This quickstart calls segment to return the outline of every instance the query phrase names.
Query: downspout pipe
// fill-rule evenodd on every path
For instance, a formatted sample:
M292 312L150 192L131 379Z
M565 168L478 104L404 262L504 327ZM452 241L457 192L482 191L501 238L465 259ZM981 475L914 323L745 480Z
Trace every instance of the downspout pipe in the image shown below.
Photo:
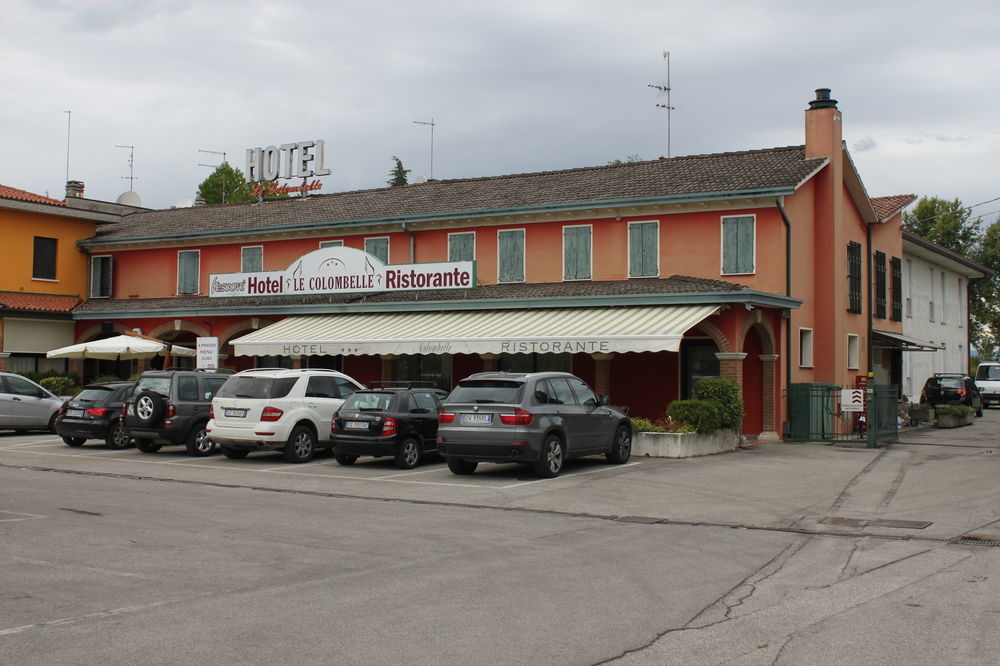
M401 229L409 235L409 255L411 264L415 263L415 234L407 227L406 222L401 222Z
M792 228L790 219L782 204L781 198L775 197L775 204L780 214L786 230L785 247L785 296L792 297ZM789 308L787 322L785 328L786 337L785 344L786 351L784 355L785 359L786 389L790 386L792 378L792 332L791 311ZM787 406L786 404L785 420L787 420Z

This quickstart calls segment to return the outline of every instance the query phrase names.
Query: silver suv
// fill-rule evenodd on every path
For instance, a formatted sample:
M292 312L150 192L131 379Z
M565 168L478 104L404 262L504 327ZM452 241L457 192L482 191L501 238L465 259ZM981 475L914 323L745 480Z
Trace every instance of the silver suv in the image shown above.
M331 421L346 397L365 387L344 373L326 369L301 369L259 368L232 374L212 400L212 415L207 427L208 433L227 458L244 458L252 451L282 450L287 461L298 463L310 461L316 448L330 448Z
M572 374L561 372L515 373L490 372L475 374L461 381L448 397L439 413L438 450L445 457L452 472L461 475L474 473L479 462L509 462L530 464L536 476L553 478L561 472L566 459L604 453L609 463L622 464L630 458L632 437L631 422L625 413L608 405L606 396L598 397L585 382Z

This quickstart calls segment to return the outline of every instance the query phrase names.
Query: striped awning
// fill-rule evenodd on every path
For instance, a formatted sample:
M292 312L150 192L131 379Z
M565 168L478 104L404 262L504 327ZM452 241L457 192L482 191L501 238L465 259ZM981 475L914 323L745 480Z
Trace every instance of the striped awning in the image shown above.
M293 316L232 341L235 355L254 356L421 354L610 353L617 352L678 351L684 332L719 310L719 305L692 305L688 306L668 306L425 312L370 313Z

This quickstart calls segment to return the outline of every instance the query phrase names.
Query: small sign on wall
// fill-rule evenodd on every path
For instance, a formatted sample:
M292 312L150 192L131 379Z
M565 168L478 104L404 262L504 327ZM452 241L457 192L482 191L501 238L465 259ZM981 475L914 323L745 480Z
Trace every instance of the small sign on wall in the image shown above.
M218 337L196 337L197 364L196 368L213 369L218 369L219 351Z
M865 411L865 401L864 397L865 389L841 389L841 412L861 412Z

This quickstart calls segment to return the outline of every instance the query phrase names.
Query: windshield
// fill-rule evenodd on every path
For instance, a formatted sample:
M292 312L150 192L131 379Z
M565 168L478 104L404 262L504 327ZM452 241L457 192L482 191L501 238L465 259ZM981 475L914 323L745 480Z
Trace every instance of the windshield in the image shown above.
M519 382L503 380L466 380L459 383L449 396L446 402L453 403L490 403L515 404L519 402L523 383Z
M1000 381L1000 365L980 365L977 369L976 380L996 380Z
M89 387L80 392L74 399L79 401L94 402L99 402L107 399L114 389L109 387Z
M347 398L340 410L374 411L384 411L388 409L394 394L388 393L358 392Z
M154 391L168 397L170 393L170 377L156 376L149 376L147 377L140 377L132 394L136 394L143 390L147 390Z
M931 382L933 386L935 383L942 388L953 388L951 389L963 388L964 384L963 380L959 378L938 378Z
M287 396L298 378L294 377L281 378L246 376L230 376L215 395L215 397L226 398L251 398L264 399L281 398Z

